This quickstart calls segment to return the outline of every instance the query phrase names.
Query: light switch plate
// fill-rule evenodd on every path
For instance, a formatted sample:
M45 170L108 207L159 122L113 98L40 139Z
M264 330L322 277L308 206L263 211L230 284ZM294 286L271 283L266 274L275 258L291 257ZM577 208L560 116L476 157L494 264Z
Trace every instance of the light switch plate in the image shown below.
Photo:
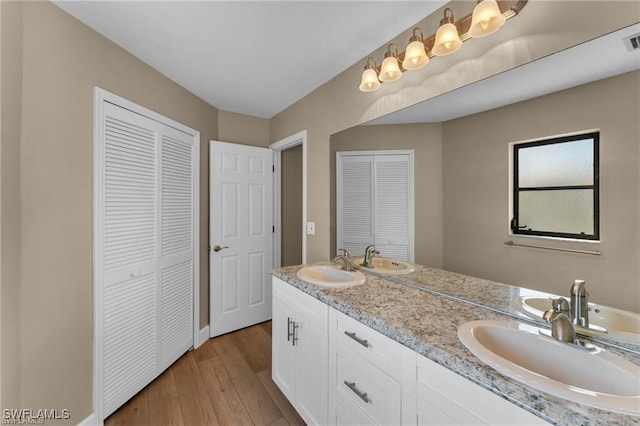
M307 222L307 234L310 235L315 235L315 223L313 222Z

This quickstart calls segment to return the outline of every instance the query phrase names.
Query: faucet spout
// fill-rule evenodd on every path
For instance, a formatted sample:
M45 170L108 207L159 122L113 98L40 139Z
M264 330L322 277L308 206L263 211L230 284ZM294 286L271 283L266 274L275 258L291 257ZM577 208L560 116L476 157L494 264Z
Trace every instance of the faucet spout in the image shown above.
M355 270L355 268L353 264L349 250L345 249L339 249L343 251L343 254L338 256L333 259L335 261L342 261L343 263L342 269L346 271L351 272Z
M582 280L575 280L570 289L570 319L573 324L587 328L589 327L588 310L588 293L586 290L586 281Z
M573 344L576 339L575 330L572 323L564 313L551 309L544 312L543 319L551 324L552 332L552 337L556 340Z
M371 244L366 247L363 261L361 265L362 266L366 268L372 268L372 260L375 255L379 255L380 253L379 251L375 250L375 245Z

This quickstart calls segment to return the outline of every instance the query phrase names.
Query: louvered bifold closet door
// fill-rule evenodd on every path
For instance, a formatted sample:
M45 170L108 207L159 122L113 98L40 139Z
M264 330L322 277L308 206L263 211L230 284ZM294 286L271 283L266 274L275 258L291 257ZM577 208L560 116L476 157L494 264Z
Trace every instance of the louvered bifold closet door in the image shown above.
M141 389L155 377L157 366L157 270L158 266L157 249L157 157L158 135L156 122L106 102L104 106L103 181L103 213L102 260L103 282L101 294L103 319L102 331L103 381L103 403L105 416L109 414Z
M376 249L385 257L407 261L413 261L412 249L410 244L413 233L412 224L412 189L411 167L409 155L403 154L396 155L374 155L375 207L375 241Z
M337 219L337 249L344 248L350 250L352 255L363 255L366 246L374 243L374 165L372 156L358 156L342 155L338 154L336 164L337 180L337 201L336 205Z
M160 280L160 369L163 370L169 366L193 345L193 255L194 199L193 189L194 169L194 138L174 128L163 128L161 138L161 221L160 239L161 243Z

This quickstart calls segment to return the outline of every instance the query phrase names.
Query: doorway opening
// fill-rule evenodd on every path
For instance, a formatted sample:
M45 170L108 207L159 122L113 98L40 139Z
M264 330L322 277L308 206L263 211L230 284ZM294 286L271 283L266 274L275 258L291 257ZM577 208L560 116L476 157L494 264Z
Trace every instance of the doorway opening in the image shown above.
M302 131L269 146L274 152L274 257L274 267L278 267L306 263L306 241L305 226L307 218L306 211L306 191L307 183L306 160L306 131Z

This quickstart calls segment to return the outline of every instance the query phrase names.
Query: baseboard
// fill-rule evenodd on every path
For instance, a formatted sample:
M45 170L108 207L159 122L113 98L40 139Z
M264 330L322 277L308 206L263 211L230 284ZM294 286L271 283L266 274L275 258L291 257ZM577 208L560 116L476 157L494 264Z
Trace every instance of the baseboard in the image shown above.
M100 422L93 412L88 417L78 424L78 426L95 426L97 425L102 426L104 422Z
M209 325L207 325L200 330L198 338L198 342L196 342L195 348L199 347L209 339Z

